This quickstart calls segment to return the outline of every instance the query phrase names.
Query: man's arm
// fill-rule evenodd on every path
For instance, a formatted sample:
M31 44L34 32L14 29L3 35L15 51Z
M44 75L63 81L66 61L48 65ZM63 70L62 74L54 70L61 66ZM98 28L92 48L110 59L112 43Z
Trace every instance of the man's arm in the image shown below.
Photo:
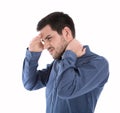
M38 61L41 54L44 48L41 42L41 34L40 34L34 38L32 38L34 39L30 42L29 47L26 52L26 54L23 65L22 80L25 88L29 90L35 90L41 88L45 86L49 77L50 72L51 70L51 66L49 66L45 69L44 70L40 70L38 71L37 69L38 65Z
M35 90L43 87L46 86L47 82L48 81L52 66L53 65L48 65L46 69L41 70L37 70L38 64L38 60L41 54L41 52L30 52L28 49L26 52L26 56L24 60L23 66L22 79L23 83L25 88L29 90Z
M85 61L84 62L84 63L78 66L76 66L77 58L77 56L81 56L76 54L79 53L81 53L81 55L83 55L82 52L77 52L77 49L78 47L74 45L74 46L74 48L72 48L73 46L69 45L71 48L71 49L65 51L65 52L62 57L62 59L59 64L59 68L58 91L58 95L62 98L73 98L79 96L80 96L89 92L98 87L103 86L106 82L107 81L109 72L108 67L108 62L102 57L91 58L91 60ZM80 51L80 47L78 50ZM74 49L75 48L75 51Z

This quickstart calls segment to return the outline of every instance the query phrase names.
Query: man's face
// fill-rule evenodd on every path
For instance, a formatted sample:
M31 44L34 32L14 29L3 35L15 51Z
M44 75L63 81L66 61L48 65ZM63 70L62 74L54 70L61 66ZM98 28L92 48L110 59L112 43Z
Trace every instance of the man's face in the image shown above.
M59 59L65 50L67 46L68 42L66 41L64 36L63 35L59 35L56 31L52 30L50 26L48 25L46 26L40 31L42 36L42 41L44 45L44 48L47 49L54 59Z

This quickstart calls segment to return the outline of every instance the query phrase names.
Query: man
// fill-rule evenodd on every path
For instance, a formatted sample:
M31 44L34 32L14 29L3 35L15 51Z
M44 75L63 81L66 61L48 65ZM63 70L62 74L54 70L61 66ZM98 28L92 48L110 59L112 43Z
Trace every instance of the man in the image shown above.
M46 113L94 113L95 107L99 96L104 86L108 79L109 75L109 68L107 60L103 57L96 54L90 51L89 46L83 46L79 41L75 39L75 29L73 21L69 15L65 14L62 12L53 12L45 17L39 21L37 27L37 31L39 31L39 35L34 38L33 39L30 44L26 51L26 56L24 60L22 78L24 86L27 90L35 90L39 89L43 87L46 87ZM37 70L39 57L40 57L42 52L46 48L52 56L54 60L51 64L47 65L46 69L41 70Z

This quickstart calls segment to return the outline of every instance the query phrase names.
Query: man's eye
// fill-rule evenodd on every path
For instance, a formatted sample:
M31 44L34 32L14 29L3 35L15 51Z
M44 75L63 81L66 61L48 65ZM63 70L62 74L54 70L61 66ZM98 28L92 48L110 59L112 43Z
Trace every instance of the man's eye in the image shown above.
M52 37L47 37L47 40L51 40Z

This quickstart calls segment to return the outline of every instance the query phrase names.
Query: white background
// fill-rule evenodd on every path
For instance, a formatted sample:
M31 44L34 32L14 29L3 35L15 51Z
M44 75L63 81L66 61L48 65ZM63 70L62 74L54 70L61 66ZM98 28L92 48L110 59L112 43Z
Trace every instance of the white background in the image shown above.
M119 73L120 67L120 41L117 39L120 38L120 5L119 0L58 0L4 0L0 0L0 113L45 113L45 88L35 91L28 91L23 87L22 80L22 65L25 54L26 48L33 37L37 35L36 28L37 22L43 17L50 13L54 11L62 11L69 14L73 19L75 23L76 29L76 38L84 44L90 45L91 50L107 58L109 62L110 66L110 78L103 91L98 102L95 113L120 113L120 104L119 106L120 98L120 76L120 71ZM41 62L43 68L46 64L50 62L51 56L46 52L44 52Z

